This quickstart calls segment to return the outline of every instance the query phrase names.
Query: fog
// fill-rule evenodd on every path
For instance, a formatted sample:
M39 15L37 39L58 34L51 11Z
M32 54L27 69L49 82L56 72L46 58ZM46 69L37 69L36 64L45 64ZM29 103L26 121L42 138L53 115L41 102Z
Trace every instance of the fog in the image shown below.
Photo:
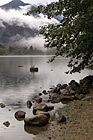
M18 26L25 27L29 27L27 28L39 30L39 27L43 25L46 25L51 23L55 23L59 22L55 19L52 19L50 20L46 18L44 18L44 17L41 13L40 15L36 17L37 16L27 16L23 14L25 13L29 10L30 6L24 6L26 7L22 7L20 8L22 9L18 10L11 9L7 11L2 9L0 9L0 27L2 27L6 28L4 24L3 23L5 22L10 25L14 25L14 24ZM17 43L17 44L24 45L26 44L26 46L29 45L27 46L34 45L36 48L37 44L39 47L43 47L44 45L44 40L42 36L36 36L35 38L29 37L28 39L24 37L23 39L22 36L18 35L16 36L14 36L12 37L10 42L13 41ZM21 39L19 40L16 39Z

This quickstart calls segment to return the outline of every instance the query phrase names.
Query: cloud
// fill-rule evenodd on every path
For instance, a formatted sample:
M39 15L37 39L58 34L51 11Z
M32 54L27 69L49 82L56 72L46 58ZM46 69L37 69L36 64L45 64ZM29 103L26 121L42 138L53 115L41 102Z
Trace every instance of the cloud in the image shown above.
M31 15L32 16L26 16L22 14L27 12L27 9L29 9L29 6L25 6L27 7L20 9L22 10L16 10L12 9L7 11L2 9L0 9L0 19L6 22L11 25L15 23L19 26L20 26L24 27L25 25L32 29L35 28L35 29L39 29L39 26L55 22L57 21L53 19L51 20L50 20L46 18L44 18L44 17L41 13L40 17L35 17Z
M31 28L29 29L34 29L39 30L39 27L43 25L46 25L50 23L57 23L57 20L53 19L50 20L46 18L44 18L44 17L41 13L39 17L35 17L31 15L32 16L26 16L22 14L25 13L29 10L30 7L28 6L24 6L26 7L21 7L21 10L16 10L12 9L7 11L2 9L0 9L0 27L4 27L3 21L9 24L10 25L16 24L17 26L26 27ZM44 40L42 36L36 36L35 38L29 37L28 39L24 37L23 39L22 36L18 35L15 35L17 36L13 36L11 39L10 43L11 45L11 42L15 42L16 44L25 45L27 46L32 45L36 47L41 46L41 49L44 45Z

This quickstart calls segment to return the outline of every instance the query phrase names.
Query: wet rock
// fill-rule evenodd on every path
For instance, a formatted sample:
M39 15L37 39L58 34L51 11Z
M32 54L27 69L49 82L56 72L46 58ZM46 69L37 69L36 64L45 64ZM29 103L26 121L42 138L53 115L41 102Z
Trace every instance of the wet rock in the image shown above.
M55 93L49 95L51 96L49 97L51 101L51 103L57 103L61 101L61 99L60 95L59 95Z
M57 122L59 123L64 122L66 122L66 117L62 115L62 116L57 118Z
M46 126L44 125L48 124L49 119L46 115L42 114L38 115L36 115L30 118L25 118L24 121L25 125L30 126Z
M47 106L47 110L49 111L54 109L54 106Z
M51 102L51 99L44 99L43 102L47 103Z
M44 89L42 93L45 95L47 95L49 93L45 90Z
M55 93L60 94L61 92L60 91L60 87L54 87L50 92L49 90L50 95L51 93Z
M74 96L62 96L61 99L61 101L73 101L74 100Z
M30 70L30 72L38 72L38 67L31 67Z
M22 111L17 111L15 114L15 118L25 118L25 116L26 112Z
M89 89L93 87L93 75L88 75L90 76L87 76L84 78L80 80L80 85L82 88L86 88Z
M47 112L48 109L46 104L35 104L35 106L33 108L33 113L35 116L36 112L37 111L39 111L37 110Z
M50 118L50 114L47 112L40 111L36 111L36 115L40 115L41 114L45 115L49 118Z
M69 85L66 84L62 84L64 85L61 85L60 89L64 89Z
M5 104L1 103L0 102L0 107L3 108L5 108Z
M42 98L40 97L36 97L35 99L34 97L34 102L39 103L43 102L42 101Z
M73 80L68 84L72 87L70 88L75 91L79 89L80 91L80 87L79 83L78 83L74 80Z
M3 123L6 127L9 127L10 123L11 122L7 121Z
M42 93L39 93L39 96L42 96Z
M30 109L32 105L31 101L28 100L26 104L27 104L27 108L29 108Z

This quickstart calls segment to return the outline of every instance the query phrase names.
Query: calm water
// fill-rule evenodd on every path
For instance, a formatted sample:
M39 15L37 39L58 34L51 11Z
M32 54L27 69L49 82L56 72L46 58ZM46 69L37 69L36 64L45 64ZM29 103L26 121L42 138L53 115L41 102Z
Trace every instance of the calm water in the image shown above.
M78 81L87 75L92 74L93 74L92 70L85 70L81 72L83 73L78 74L78 73L71 75L66 75L64 72L68 70L68 68L66 65L68 61L67 59L58 58L52 63L47 63L47 62L49 58L48 56L21 56L11 57L8 56L4 57L0 57L0 102L1 102L7 105L4 109L0 108L0 140L32 140L35 135L34 127L30 130L24 127L24 122L22 121L17 121L14 116L15 112L19 110L23 110L26 111L28 117L32 115L32 109L27 109L26 105L26 101L28 100L32 100L34 96L43 91L44 89L47 90L53 85L60 83L62 84L70 82L70 80L74 79ZM39 71L35 73L30 73L30 68L31 66L35 66L39 68ZM8 128L3 125L4 120L5 121L9 121L10 122L10 126ZM60 106L62 106L61 102L57 105L57 107L55 103L55 109ZM15 105L15 104L20 101L22 105ZM18 67L19 65L24 66L22 67ZM36 132L37 135L40 132ZM47 96L43 97L46 98L46 97ZM8 110L10 109L11 111Z

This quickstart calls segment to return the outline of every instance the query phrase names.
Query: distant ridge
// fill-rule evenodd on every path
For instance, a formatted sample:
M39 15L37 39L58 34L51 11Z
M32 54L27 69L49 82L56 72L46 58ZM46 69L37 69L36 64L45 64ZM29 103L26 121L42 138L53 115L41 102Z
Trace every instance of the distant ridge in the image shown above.
M12 1L4 5L0 6L0 8L7 10L12 9L20 9L20 5L21 6L31 5L29 3L25 3L20 0L12 0Z

